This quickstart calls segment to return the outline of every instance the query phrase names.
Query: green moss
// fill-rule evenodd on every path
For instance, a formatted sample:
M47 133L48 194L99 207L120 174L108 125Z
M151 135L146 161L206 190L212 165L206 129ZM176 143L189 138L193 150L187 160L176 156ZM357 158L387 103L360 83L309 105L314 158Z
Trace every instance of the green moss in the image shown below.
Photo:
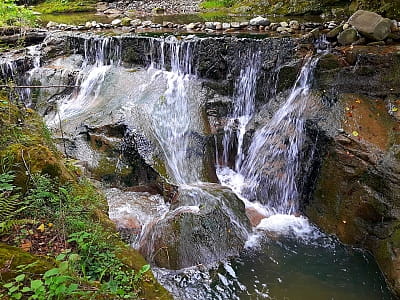
M11 170L16 176L13 184L23 190L18 190L18 196L26 205L25 209L13 218L39 219L41 222L52 223L57 237L72 251L84 258L80 262L81 266L75 270L73 276L80 282L87 281L84 274L80 273L82 268L95 274L99 266L104 267L107 263L97 261L93 256L109 255L128 272L133 268L136 272L146 263L143 257L135 250L123 243L115 226L108 217L108 208L106 199L90 181L84 178L77 179L73 169L65 163L61 154L55 150L50 134L37 114L31 110L12 104L0 92L0 172ZM53 267L53 263L9 245L0 244L0 270L10 262L10 271L2 272L2 280L8 280L16 275L15 269L18 265L27 264L38 261L38 265L28 271L33 274L41 274ZM147 272L143 279L131 286L124 286L132 292L140 291L140 297L147 299L172 299L169 293L157 283L151 272ZM86 283L91 287L105 287L105 291L95 291L96 299L112 299L110 295L111 290L106 288L109 278L105 277L101 282L91 281ZM90 236L90 241L85 245L91 247L90 256L81 249L77 242L67 241L73 234ZM115 171L115 166L111 163L104 161L103 172ZM13 245L20 245L18 240L12 238L7 241ZM91 280L101 280L94 276ZM125 285L122 279L118 284ZM108 274L108 267L103 271Z
M168 180L169 178L169 177L166 166L164 162L164 161L157 157L152 159L155 161L153 166L154 168L160 176Z
M62 13L81 12L85 12L96 11L95 6L95 1L91 0L87 1L75 0L47 0L35 6L35 10L39 12L48 14L53 13Z
M210 0L212 1L207 1L203 2L200 4L200 8L205 9L212 9L226 7L224 1L220 0Z
M0 262L1 276L1 280L7 280L13 278L16 274L17 266L23 265L27 265L34 264L25 271L28 272L34 276L35 274L39 275L50 269L54 267L54 263L52 263L50 259L48 260L40 257L34 256L16 247L13 247L3 243L0 243Z

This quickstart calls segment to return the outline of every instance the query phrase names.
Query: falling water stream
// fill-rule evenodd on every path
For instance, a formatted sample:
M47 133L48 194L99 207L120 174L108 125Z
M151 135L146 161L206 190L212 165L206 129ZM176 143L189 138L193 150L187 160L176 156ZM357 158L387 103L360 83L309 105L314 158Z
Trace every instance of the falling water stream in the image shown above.
M115 189L107 190L111 218L117 219L121 212L132 214L142 219L142 231L133 246L146 245L145 249L151 249L150 244L157 232L151 229L185 210L196 215L203 206L219 205L231 222L231 226L247 240L244 249L234 258L226 259L223 252L210 265L206 264L174 270L154 267L155 275L178 299L392 299L381 274L371 256L362 251L341 245L335 238L326 235L299 214L300 187L298 183L302 175L301 161L305 134L305 112L309 104L313 73L318 58L310 57L306 60L290 93L270 117L251 135L246 135L249 125L256 114L256 91L262 63L261 52L257 49L242 55L243 67L236 81L233 96L233 107L226 126L222 144L222 163L216 167L220 182L231 189L244 203L246 208L255 210L264 217L258 225L250 230L243 225L232 208L213 193L215 184L208 184L204 171L203 153L198 151L199 133L205 126L200 111L203 96L199 92L202 82L197 78L192 56L199 39L183 40L170 37L150 40L151 63L148 68L130 72L120 65L121 47L118 38L87 39L84 46L85 52L78 81L80 89L58 102L57 115L50 115L46 118L50 127L57 128L59 119L63 121L64 130L75 128L84 122L102 123L106 111L109 118L124 123L135 136L139 152L145 161L154 166L161 157L165 164L165 177L178 188L183 200L180 206L172 206L159 196L149 198L148 206L144 205L145 198L132 192L123 194ZM180 236L182 243L190 239L190 230ZM228 165L230 153L234 152L234 165ZM91 151L84 147L82 157ZM1 68L9 68L8 64L2 63ZM40 67L35 65L35 72L40 72ZM188 256L197 255L194 249ZM200 249L199 253L207 253L206 249Z

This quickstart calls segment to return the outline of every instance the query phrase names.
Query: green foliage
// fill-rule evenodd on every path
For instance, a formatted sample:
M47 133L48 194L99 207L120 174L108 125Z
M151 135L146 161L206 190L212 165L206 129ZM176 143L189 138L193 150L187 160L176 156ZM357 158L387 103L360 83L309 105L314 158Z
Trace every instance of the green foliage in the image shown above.
M58 267L50 269L43 274L41 278L37 279L29 279L27 275L23 272L33 265L31 264L18 266L18 275L11 281L2 285L7 292L7 295L12 299L21 299L22 297L32 299L64 299L80 293L78 290L79 286L75 278L69 275L71 273L69 260L60 262Z
M135 271L120 259L119 255L126 248L106 214L107 204L104 198L87 179L78 180L73 176L50 175L44 172L42 160L43 153L46 158L51 157L56 160L59 154L53 151L49 134L35 113L27 109L19 108L3 97L0 102L0 234L8 244L22 248L26 251L38 252L37 244L44 242L45 252L38 253L52 257L67 249L57 257L57 268L50 264L34 274L27 266L11 267L6 276L0 276L0 299L63 299L67 298L78 299L136 299L140 290L142 275L150 269L148 265L143 266L141 270ZM74 166L63 165L65 173L72 174ZM22 148L26 156L21 161ZM143 264L128 262L135 266ZM41 226L30 226L37 223Z
M206 9L211 9L229 7L233 6L233 5L235 2L235 0L211 0L209 1L205 1L200 4L201 8Z
M66 299L70 297L75 298L94 298L96 294L105 295L113 299L137 299L136 288L137 282L141 279L142 275L150 269L150 265L145 265L136 273L132 270L123 270L123 266L119 260L112 257L103 257L112 259L107 265L116 264L112 268L112 272L108 271L112 278L106 281L99 280L94 281L77 276L76 269L82 258L78 255L67 251L57 256L58 266L47 271L40 277L35 279L28 277L26 271L34 264L18 266L17 276L7 283L1 285L11 299L19 299L23 298L34 299ZM111 268L108 266L104 266L102 273ZM87 289L88 286L96 287L96 289ZM99 281L103 281L99 287L96 286ZM82 241L79 237L78 241Z
M0 0L0 26L32 26L36 25L36 17L31 10L15 4L15 0Z
M36 10L42 13L48 14L53 13L60 13L81 12L88 12L97 10L94 8L95 1L89 0L90 1L73 0L46 0L35 7L35 11Z

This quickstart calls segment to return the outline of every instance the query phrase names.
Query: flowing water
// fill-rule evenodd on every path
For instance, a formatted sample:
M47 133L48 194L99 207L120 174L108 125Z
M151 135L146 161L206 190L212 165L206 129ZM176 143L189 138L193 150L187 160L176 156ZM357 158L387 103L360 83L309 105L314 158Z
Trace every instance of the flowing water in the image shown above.
M302 174L302 155L304 139L305 112L311 100L310 92L313 70L318 60L311 57L304 63L294 87L272 116L268 119L251 135L246 135L249 125L257 113L255 98L263 58L260 51L243 54L240 76L236 80L232 111L229 116L223 140L223 164L217 167L221 183L229 187L245 204L241 206L233 203L232 193L216 184L209 184L204 173L204 154L200 147L205 126L200 110L206 100L201 88L202 84L196 73L193 54L199 40L178 40L172 36L164 39L149 39L150 64L147 68L132 71L120 66L121 44L118 38L90 38L86 40L77 83L81 87L58 102L57 114L47 115L47 122L55 131L61 122L65 131L72 131L83 124L100 126L108 121L125 124L133 135L140 154L146 162L157 169L161 161L165 162L164 177L178 187L178 203L168 203L160 196L110 189L106 191L110 206L110 217L118 224L135 223L138 233L132 244L140 248L151 258L155 257L153 244L164 235L163 231L176 216L190 214L200 227L206 224L203 232L187 223L178 238L181 245L182 265L196 265L197 260L204 262L196 267L186 267L175 270L154 267L156 277L179 299L392 299L391 295L378 268L370 256L362 251L341 245L333 238L322 233L305 218L297 216L301 191L299 184ZM217 248L222 239L218 232L234 232L246 241L245 248L238 253L230 252L229 246ZM266 217L255 227L250 230L236 209L254 210ZM216 226L201 212L217 213L218 218L229 219L228 228ZM94 162L96 157L82 140L81 159L90 156ZM228 165L228 153L233 149L235 161L231 169ZM194 231L199 237L192 246ZM58 63L60 67L67 61L62 59ZM236 258L226 259L231 253ZM40 72L38 65L35 72Z

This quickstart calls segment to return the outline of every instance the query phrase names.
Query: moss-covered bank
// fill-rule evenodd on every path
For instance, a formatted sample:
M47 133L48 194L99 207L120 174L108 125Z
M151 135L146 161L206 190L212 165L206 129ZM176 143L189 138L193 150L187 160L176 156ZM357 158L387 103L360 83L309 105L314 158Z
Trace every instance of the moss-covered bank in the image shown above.
M146 261L138 252L122 242L114 224L108 218L106 200L89 181L81 176L73 161L66 160L55 148L50 135L41 119L34 111L10 102L5 93L1 91L0 98L0 236L4 243L0 243L0 265L1 273L0 296L20 297L14 293L20 293L23 299L40 292L27 290L34 280L41 281L45 289L43 297L54 297L54 282L46 281L52 272L59 272L59 277L64 279L61 285L66 289L64 297L84 299L117 299L122 298L171 299L170 295L154 278L151 271L146 271ZM14 277L25 273L30 275L23 277ZM18 286L19 290L15 291L13 286ZM51 268L51 273L44 273ZM24 285L28 288L23 290Z

